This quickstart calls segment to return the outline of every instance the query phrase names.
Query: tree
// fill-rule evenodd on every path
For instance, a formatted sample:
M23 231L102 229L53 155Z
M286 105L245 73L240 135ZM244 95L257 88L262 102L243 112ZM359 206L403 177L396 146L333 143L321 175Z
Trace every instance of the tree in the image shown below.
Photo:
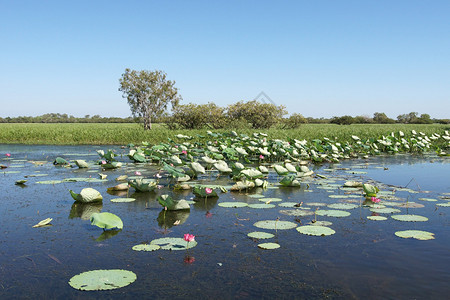
M175 81L166 80L166 73L159 70L152 71L142 70L141 71L131 70L127 68L120 79L120 86L119 91L123 92L123 97L126 98L130 107L133 117L139 118L141 122L143 122L144 129L151 129L152 119L159 117L165 112L169 104L173 107L177 106L182 97L178 93L178 89L174 87Z
M244 121L251 124L252 128L259 129L263 128L266 129L278 123L286 113L285 107L281 105L277 106L273 104L265 103L261 103L255 100L247 102L240 101L227 107L227 113L228 117L232 120L239 121Z
M375 112L373 117L373 121L378 124L388 124L395 123L395 120L391 119L392 118L387 117L385 113Z

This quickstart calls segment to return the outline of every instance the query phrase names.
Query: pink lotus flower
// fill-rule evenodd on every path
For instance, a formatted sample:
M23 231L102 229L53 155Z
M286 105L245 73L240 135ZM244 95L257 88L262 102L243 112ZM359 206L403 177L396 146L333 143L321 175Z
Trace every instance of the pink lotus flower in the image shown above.
M213 190L210 188L205 188L206 195L207 194L211 194Z
M184 240L188 242L192 242L195 241L195 236L191 234L184 234Z
M7 157L11 157L11 154L10 153L6 153L5 156Z
M102 159L101 164L106 164L107 163L104 159L103 161Z
M261 155L260 154L259 159L264 159L264 157L265 156Z
M134 174L137 176L141 176L143 174L141 172L137 171L136 170Z
M375 197L371 197L371 201L374 203L379 203L380 201L380 199Z
M184 151L183 149L182 154L187 155L187 151L185 149Z

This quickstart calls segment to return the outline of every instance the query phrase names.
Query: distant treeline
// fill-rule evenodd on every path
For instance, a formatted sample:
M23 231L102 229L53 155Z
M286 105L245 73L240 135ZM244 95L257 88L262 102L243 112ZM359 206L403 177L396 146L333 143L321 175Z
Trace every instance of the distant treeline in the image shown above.
M304 117L300 114L295 114L290 117L281 117L279 124L286 125L284 127L295 128L305 123L316 124L337 124L341 125L360 124L431 124L435 123L440 124L450 124L450 119L438 119L432 118L427 114L420 114L416 112L399 115L396 120L387 117L385 113L375 112L373 117L365 116L356 116L354 117L347 115L339 117L325 118L320 118ZM0 118L0 123L139 123L139 119L131 117L124 118L118 117L102 117L98 115L79 117L75 117L67 114L53 113L49 113L43 115L34 117L30 116L25 116ZM173 123L178 119L178 124L181 118L185 121L197 122L209 115L217 109L217 106L212 107L212 104L198 105L191 105L180 106L182 113L178 109L171 117L165 116L155 118L155 123ZM226 114L221 110L214 116L215 124L218 125L220 116ZM191 126L184 124L183 128L194 128L203 127L203 124L191 124ZM200 110L204 105L205 111ZM268 121L267 116L263 120ZM204 122L208 123L209 119Z

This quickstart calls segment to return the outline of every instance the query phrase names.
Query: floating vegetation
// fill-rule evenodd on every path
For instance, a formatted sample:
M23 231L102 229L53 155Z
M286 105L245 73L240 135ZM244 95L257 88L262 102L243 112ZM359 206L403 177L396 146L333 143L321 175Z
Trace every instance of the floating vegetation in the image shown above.
M391 213L397 213L401 212L401 210L393 208L389 208L385 207L386 208L370 208L370 211L376 213L388 214Z
M439 200L432 198L418 198L419 200L424 201L432 202L436 202Z
M110 270L95 270L81 273L72 277L69 282L69 285L74 288L80 290L87 291L110 290L119 288L124 287L134 282L137 278L136 274L130 271L115 269Z
M428 218L423 216L417 215L392 215L391 217L396 220L400 221L411 222L421 222L428 221Z
M166 250L184 250L193 248L197 245L197 241L192 241L188 242L182 238L176 238L168 237L166 238L161 238L153 240L149 243L152 245L156 245L160 246L161 249Z
M342 217L346 217L351 215L351 213L347 211L337 210L330 210L320 209L318 210L317 210L316 214L321 216L338 217L338 218Z
M273 238L274 236L274 234L264 232L254 231L256 232L251 232L246 235L250 237L250 238L261 239L266 239Z
M248 204L249 209L250 208L259 209L274 208L276 206L273 204L262 203L258 203L256 204Z
M335 234L334 230L328 227L316 225L306 225L304 226L300 226L296 228L297 231L301 233L306 235L317 236L326 236Z
M279 213L286 215L302 217L305 216L314 215L314 212L310 210L297 209L294 209L290 210L280 210Z
M430 240L435 239L434 235L435 234L430 232L417 230L407 230L403 231L399 231L395 232L395 235L402 238L413 238L419 240Z
M278 243L262 243L257 245L259 246L258 247L262 249L269 250L277 249L281 247L280 246Z
M239 208L248 206L248 204L244 202L222 202L218 204L219 206L229 208Z
M155 244L139 244L132 247L132 250L137 251L155 251L160 249L161 247L159 245Z
M338 209L354 209L358 207L360 207L359 206L355 204L345 203L333 203L328 205L329 208Z
M111 202L120 203L128 202L132 202L136 200L135 198L113 198L112 197Z
M292 229L298 226L296 225L298 224L289 221L271 220L266 220L262 221L259 221L253 224L256 227L266 229L283 230Z
M382 221L387 220L387 217L381 216L367 216L367 219L375 221Z
M437 203L436 206L445 207L450 207L450 202L446 202L448 203Z
M123 223L122 221L119 217L114 214L107 212L104 212L100 213L93 213L90 218L91 224L104 229L114 229L112 228L122 229L123 227Z

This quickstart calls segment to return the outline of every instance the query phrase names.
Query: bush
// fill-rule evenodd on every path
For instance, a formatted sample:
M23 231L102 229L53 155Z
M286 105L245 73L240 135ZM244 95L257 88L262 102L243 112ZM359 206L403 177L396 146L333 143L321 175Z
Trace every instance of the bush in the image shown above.
M234 104L229 105L227 109L227 113L228 117L232 120L238 120L243 119L250 123L252 128L257 129L266 129L278 123L285 114L287 113L284 106L277 106L273 104L263 103L253 100L254 101L245 102L241 101Z
M305 124L308 123L307 119L302 116L301 114L295 113L296 114L292 114L289 118L284 118L282 128L285 129L294 129L299 128L301 124Z
M355 123L355 121L353 117L346 115L347 116L337 117L333 117L330 122L331 124L348 125Z
M227 122L224 113L224 108L220 107L213 103L203 104L196 104L190 103L185 105L179 105L173 109L173 114L166 122L169 128L177 128L176 124L180 127L186 129L199 129L203 128L207 126L210 128L216 129L223 128Z

